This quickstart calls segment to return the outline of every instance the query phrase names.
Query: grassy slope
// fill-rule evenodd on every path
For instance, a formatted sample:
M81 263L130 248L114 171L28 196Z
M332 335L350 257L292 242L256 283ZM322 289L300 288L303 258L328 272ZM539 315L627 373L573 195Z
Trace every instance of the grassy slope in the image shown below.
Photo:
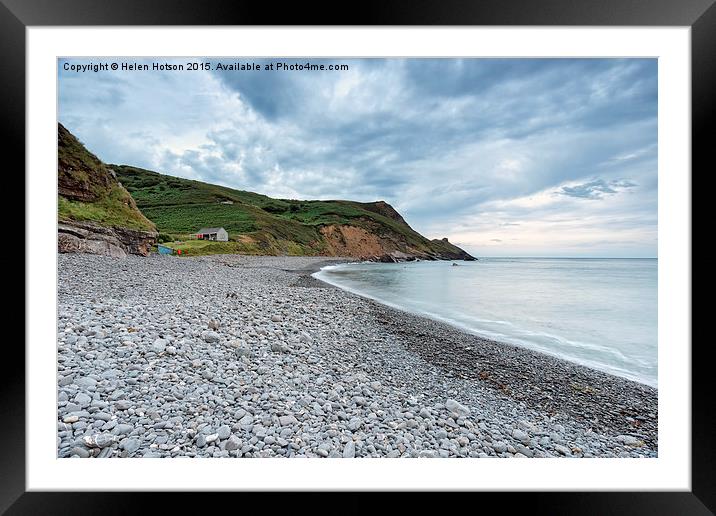
M131 196L111 174L108 168L66 129L60 124L58 134L58 182L60 186L60 194L58 198L58 217L61 222L70 220L90 222L104 226L119 227L150 231L155 231L154 224L140 212Z
M134 167L111 165L123 185L129 190L144 214L155 223L160 232L169 234L178 240L184 240L201 226L225 227L233 241L224 244L201 242L184 243L181 248L191 247L194 255L209 252L242 252L252 254L316 255L325 253L325 245L319 229L323 226L333 224L347 224L364 228L373 233L402 241L415 249L427 252L444 250L445 246L426 239L403 222L382 214L385 210L373 203L361 203L350 201L303 201L275 199L255 193L164 175ZM221 204L229 200L234 204Z
M145 231L155 231L154 224L128 203L129 192L118 186L110 190L96 201L86 202L68 199L62 196L58 196L58 217L60 221L67 221L71 220L85 222L90 222L107 227L120 227Z

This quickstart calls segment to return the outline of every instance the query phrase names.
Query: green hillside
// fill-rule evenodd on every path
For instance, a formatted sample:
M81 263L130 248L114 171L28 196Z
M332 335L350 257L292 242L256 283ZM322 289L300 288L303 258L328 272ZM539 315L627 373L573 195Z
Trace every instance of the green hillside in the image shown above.
M346 242L340 231L340 227L360 228L359 233L372 242L380 241L381 253L396 250L421 257L455 259L470 255L443 240L429 240L413 230L393 208L385 202L361 203L350 201L307 201L274 199L260 194L165 175L135 167L111 165L120 181L132 195L142 213L156 225L159 232L186 243L181 247L195 254L206 252L236 252L254 254L320 255L335 254L335 245L360 248L362 241ZM194 241L188 242L195 231L205 226L226 228L231 242L221 243ZM326 232L327 228L339 228L338 232Z
M154 225L138 209L130 194L118 182L113 172L93 154L89 152L79 140L58 123L58 217L60 221L71 221L88 222L107 227L117 227L148 231L154 231Z

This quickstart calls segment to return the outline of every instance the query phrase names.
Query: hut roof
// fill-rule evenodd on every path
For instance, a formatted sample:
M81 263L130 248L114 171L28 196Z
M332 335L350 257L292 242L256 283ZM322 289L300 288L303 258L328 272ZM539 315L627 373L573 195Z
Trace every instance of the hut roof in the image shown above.
M201 228L195 233L198 234L205 234L216 233L221 230L225 231L224 228Z

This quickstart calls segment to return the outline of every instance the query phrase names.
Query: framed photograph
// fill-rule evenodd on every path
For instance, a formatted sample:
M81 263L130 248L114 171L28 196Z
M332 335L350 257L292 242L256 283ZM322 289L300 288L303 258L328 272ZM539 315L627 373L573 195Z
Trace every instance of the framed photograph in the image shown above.
M691 338L691 174L712 127L716 9L711 1L661 2L423 4L412 8L369 4L350 21L293 7L281 12L223 2L99 5L76 0L51 4L3 0L0 12L5 94L2 99L8 150L25 174L26 340L3 381L4 446L0 507L10 513L131 512L138 499L121 492L244 491L468 491L495 498L513 491L511 502L542 513L711 514L716 506L705 352Z

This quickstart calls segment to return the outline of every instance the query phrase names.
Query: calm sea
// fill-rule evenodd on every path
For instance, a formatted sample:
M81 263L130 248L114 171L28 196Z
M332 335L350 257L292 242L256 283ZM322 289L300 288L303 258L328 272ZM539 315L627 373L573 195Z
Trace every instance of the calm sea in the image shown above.
M317 278L350 291L401 309L447 322L479 335L543 352L657 387L657 259L555 259L533 258L482 258L476 262L449 262L367 263L345 264L327 267L314 274Z

